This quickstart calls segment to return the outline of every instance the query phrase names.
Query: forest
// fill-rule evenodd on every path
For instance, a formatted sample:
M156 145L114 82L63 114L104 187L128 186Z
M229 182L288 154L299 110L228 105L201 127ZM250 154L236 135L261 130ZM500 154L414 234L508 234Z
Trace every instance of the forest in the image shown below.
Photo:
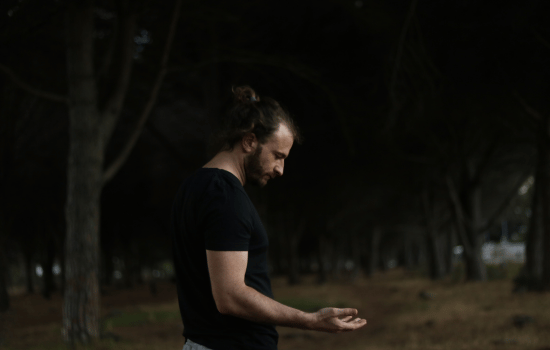
M169 220L173 199L182 181L215 154L209 139L231 101L232 86L250 85L261 96L272 96L289 111L303 134L304 144L294 146L286 162L284 176L263 188L245 187L269 233L269 263L272 276L298 288L308 280L320 286L335 282L358 283L395 270L415 271L431 281L443 281L460 272L460 284L484 284L508 264L484 259L484 247L504 241L523 247L518 266L505 288L538 296L550 292L550 26L550 3L539 0L518 1L346 0L293 1L137 0L9 0L0 2L0 319L21 295L38 294L43 302L62 295L63 310L60 321L64 342L88 343L101 336L101 301L110 288L131 289L146 285L154 295L161 284L174 278ZM0 326L0 347L4 335Z

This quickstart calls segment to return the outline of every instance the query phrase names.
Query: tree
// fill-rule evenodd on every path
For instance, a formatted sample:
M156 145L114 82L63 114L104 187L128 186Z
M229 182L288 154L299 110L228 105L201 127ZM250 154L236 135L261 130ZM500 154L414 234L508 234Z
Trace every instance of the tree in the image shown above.
M94 63L96 56L94 50L94 24L95 1L88 0L78 3L68 2L65 11L67 52L67 65L68 97L32 87L6 66L0 65L1 69L18 85L29 93L58 102L66 103L68 107L70 141L67 172L66 229L65 274L65 297L63 315L63 331L65 340L70 343L79 342L86 343L99 336L99 251L100 195L103 187L117 172L126 160L137 140L154 105L167 69L168 58L181 8L181 0L176 0L167 38L161 58L160 68L154 82L148 99L130 137L117 157L104 169L105 150L119 119L128 90L134 59L134 37L139 8L124 1L118 3L117 35L113 42L118 43L119 53L108 49L103 62L108 69L113 56L118 59L118 74L104 106L98 93L99 74Z

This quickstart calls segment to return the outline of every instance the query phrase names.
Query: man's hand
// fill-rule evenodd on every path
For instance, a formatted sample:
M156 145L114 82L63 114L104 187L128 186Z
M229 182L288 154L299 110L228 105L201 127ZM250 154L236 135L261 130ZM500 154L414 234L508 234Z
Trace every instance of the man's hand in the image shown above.
M359 329L360 328L367 324L366 319L356 318L352 320L353 316L357 315L357 310L352 308L346 308L342 309L336 308L324 308L312 314L312 323L310 324L311 330L323 331L333 333L347 332Z

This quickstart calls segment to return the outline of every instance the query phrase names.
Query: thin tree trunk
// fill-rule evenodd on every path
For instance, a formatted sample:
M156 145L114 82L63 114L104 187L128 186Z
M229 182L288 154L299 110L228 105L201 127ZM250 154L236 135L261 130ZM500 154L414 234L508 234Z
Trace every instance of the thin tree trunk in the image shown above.
M405 231L402 233L403 247L403 262L404 266L407 271L412 271L415 267L413 255L413 243L409 233L408 235Z
M33 273L32 254L27 250L25 250L24 254L26 278L26 290L28 294L33 294L34 292L34 284L33 279L34 271Z
M331 272L331 276L332 280L336 281L340 280L342 273L342 267L340 261L340 259L342 255L343 246L343 242L340 240L333 240L333 248L331 251L332 255L331 256L331 265L332 269Z
M531 290L535 290L539 288L542 280L543 252L543 238L542 233L543 233L542 198L541 187L542 177L541 171L542 159L540 159L541 155L539 151L539 159L535 175L535 182L533 190L533 196L531 209L532 215L530 219L529 230L526 239L526 260L525 264L526 274L525 287Z
M543 228L542 233L543 252L542 263L542 279L541 284L543 290L550 291L550 152L548 148L550 143L549 126L550 128L550 117L544 117L543 121L542 136L539 142L539 156L540 178L539 184L541 189L542 219L542 224Z
M9 308L10 304L9 296L7 291L8 269L8 265L3 251L3 247L0 247L0 313L6 312Z
M483 236L477 235L471 238L473 243L471 254L465 254L464 259L466 267L466 279L470 281L486 281L486 268L484 263L482 259L482 254Z
M66 253L65 244L66 235L63 235L62 242L59 243L57 247L62 249L58 249L59 253L59 257L60 275L60 292L63 297L65 295L66 277L66 270L65 265L66 267L65 261L66 261L65 257Z
M291 234L286 237L288 260L289 265L288 278L288 283L291 285L295 285L301 282L300 276L299 265L298 244L305 228L306 219L302 219L298 227L294 230L284 230Z
M356 228L352 233L351 241L352 247L351 246L352 254L352 258L354 265L353 269L350 275L350 281L355 282L359 276L360 271L361 249L361 242L360 229Z
M56 288L54 280L53 271L53 266L55 258L55 242L52 236L48 240L46 250L46 258L43 265L43 273L44 283L43 287L42 294L44 298L49 299L51 298L51 294Z
M455 228L451 225L447 232L445 242L445 275L452 273L454 265L454 248L456 244Z
M133 270L133 260L132 255L128 247L123 256L124 272L123 271L124 280L124 284L125 288L132 288L134 287Z
M291 235L290 237L287 237L287 250L289 267L288 274L288 283L291 285L295 285L300 283L300 279L298 259L297 252L297 239Z
M369 238L370 238L369 243L369 249L368 264L366 273L368 277L372 277L377 268L379 264L380 258L380 245L382 234L382 230L379 226L375 226L371 232Z
M67 173L66 234L65 276L66 280L63 315L63 333L65 341L73 344L77 342L88 343L99 336L99 285L98 276L99 260L100 193L102 188L103 150L100 129L100 117L97 107L96 84L94 77L93 58L94 7L92 1L86 1L81 5L70 4L66 14L67 52L67 70L69 98L70 141Z
M466 279L470 281L486 281L486 268L481 257L483 240L482 236L478 234L477 227L479 226L480 210L480 197L481 195L479 186L472 186L466 190L464 198L461 201L451 178L447 175L447 183L455 214L455 219L458 235L464 249L463 260L466 266ZM465 224L468 219L469 224Z
M327 273L327 267L325 262L326 250L327 243L326 242L326 238L324 235L320 235L317 240L317 249L316 253L318 264L318 271L317 284L325 284L328 278Z
M465 210L469 218L471 218L471 225L466 225L466 229L467 235L471 244L471 253L465 255L466 273L466 279L470 281L486 281L486 267L482 259L482 247L484 240L484 238L477 229L479 227L480 215L480 206L481 194L479 186L475 186L467 192L465 200L466 207Z
M433 280L440 280L443 276L443 263L441 258L440 251L437 239L437 235L433 232L430 229L425 235L426 249L428 257L428 266L430 278Z
M440 280L443 276L443 262L441 256L437 238L436 225L434 216L433 199L431 201L430 198L429 187L426 187L423 194L423 204L427 230L425 236L426 249L428 257L428 266L430 278L433 280Z

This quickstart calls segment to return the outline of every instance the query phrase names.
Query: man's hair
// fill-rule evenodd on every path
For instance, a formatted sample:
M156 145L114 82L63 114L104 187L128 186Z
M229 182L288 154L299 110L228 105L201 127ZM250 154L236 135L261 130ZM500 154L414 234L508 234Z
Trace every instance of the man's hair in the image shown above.
M241 141L244 136L248 133L253 133L256 137L260 145L265 144L268 138L278 130L280 124L286 125L292 134L295 142L299 144L302 140L299 130L290 116L274 99L267 97L260 98L253 89L248 86L232 87L234 99L226 114L221 121L219 130L215 138L215 147L221 151L231 151L237 142Z

